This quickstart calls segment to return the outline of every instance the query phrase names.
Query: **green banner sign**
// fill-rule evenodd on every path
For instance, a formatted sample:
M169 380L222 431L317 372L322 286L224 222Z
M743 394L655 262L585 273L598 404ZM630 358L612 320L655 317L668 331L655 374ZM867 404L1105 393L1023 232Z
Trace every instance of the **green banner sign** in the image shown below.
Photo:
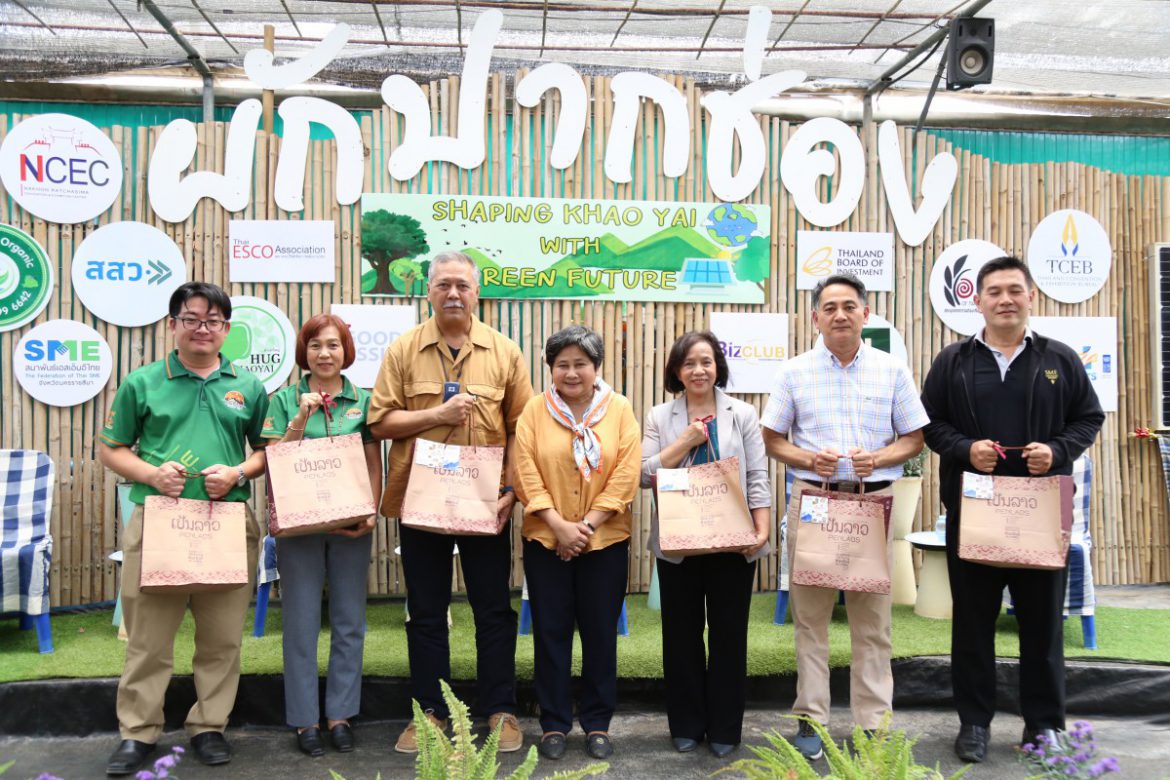
M424 295L430 258L442 251L462 251L479 264L482 298L562 298L633 301L765 303L764 284L770 274L771 208L762 205L683 202L523 198L452 195L367 194L362 197L362 293L367 296Z

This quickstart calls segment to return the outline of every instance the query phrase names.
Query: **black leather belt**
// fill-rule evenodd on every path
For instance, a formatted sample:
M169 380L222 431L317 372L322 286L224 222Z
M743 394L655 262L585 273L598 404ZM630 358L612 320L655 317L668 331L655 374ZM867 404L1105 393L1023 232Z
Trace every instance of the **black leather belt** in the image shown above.
M859 492L859 482L840 482L838 483L829 483L827 489L833 491L851 493L855 493ZM867 482L863 482L866 493L879 491L888 488L893 482L886 480L885 481ZM816 486L816 483L810 483Z

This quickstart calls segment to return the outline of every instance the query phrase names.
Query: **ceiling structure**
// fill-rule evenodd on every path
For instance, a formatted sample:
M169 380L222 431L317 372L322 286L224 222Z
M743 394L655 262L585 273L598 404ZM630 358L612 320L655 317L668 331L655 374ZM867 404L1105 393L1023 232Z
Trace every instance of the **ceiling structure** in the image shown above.
M1081 95L1144 99L1170 107L1170 0L1112 0L1072 3L1062 0L730 0L400 0L396 2L275 0L0 0L0 82L41 82L112 73L192 73L193 58L202 60L214 75L238 73L245 52L262 46L264 24L274 25L277 60L306 53L339 21L352 26L351 42L317 80L369 91L394 72L421 78L458 74L474 20L488 8L499 8L505 16L492 64L495 70L554 61L569 63L584 73L611 73L626 70L683 74L707 86L743 83L742 44L750 6L763 4L773 12L762 73L800 68L820 87L848 89L870 85L953 18L982 6L976 15L996 19L994 82L983 92ZM924 87L933 78L942 48L905 63L902 87ZM189 44L186 51L167 28L167 24Z

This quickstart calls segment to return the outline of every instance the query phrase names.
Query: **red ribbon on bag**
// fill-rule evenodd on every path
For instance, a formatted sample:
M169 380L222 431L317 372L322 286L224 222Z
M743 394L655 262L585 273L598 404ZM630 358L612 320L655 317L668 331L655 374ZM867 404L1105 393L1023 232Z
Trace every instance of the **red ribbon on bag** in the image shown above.
M707 425L709 422L715 419L715 415L708 415L708 416L701 418L696 417L694 421L703 423L704 426L703 431L708 445L710 441L710 434Z

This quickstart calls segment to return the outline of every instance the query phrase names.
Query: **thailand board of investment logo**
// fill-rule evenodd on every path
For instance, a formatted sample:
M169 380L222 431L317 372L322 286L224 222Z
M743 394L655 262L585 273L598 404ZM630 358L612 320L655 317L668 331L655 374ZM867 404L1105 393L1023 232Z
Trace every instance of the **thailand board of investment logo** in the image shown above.
M822 278L827 277L831 272L834 266L834 249L830 244L818 248L810 253L802 265L802 272L812 276Z
M952 265L945 267L943 274L944 287L943 293L947 303L954 307L972 305L976 289L971 268L965 267L968 260L968 255L961 255Z
M0 332L17 328L34 319L47 304L53 288L52 268L46 253L32 237L17 228L7 225L0 225Z

